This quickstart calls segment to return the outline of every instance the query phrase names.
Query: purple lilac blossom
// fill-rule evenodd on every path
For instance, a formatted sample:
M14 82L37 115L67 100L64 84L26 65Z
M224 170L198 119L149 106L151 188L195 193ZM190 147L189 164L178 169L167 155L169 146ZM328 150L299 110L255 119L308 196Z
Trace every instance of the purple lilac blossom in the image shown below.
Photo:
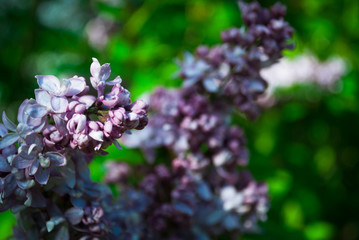
M114 81L104 83L110 75L109 63L103 69L95 58L91 67L92 83L98 81L95 87L100 93L96 96L89 95L89 87L86 83L85 78L76 76L61 81L53 75L36 75L40 89L35 90L36 99L25 100L19 108L17 118L18 124L13 123L4 112L1 118L4 124L0 124L0 211L11 209L14 213L19 212L18 220L20 225L14 228L14 239L25 239L55 238L68 239L75 235L81 239L124 239L118 230L111 230L112 227L121 229L122 223L116 222L112 224L108 217L110 210L104 211L102 206L112 198L111 192L106 186L92 182L89 174L88 165L96 153L105 154L103 150L113 143L119 147L117 139L132 129L143 129L147 124L147 104L140 100L131 103L129 91L120 85L121 80L118 76ZM70 203L60 208L54 199L61 199ZM105 93L104 84L114 85L110 93ZM45 225L47 231L43 232Z
M232 125L232 117L238 109L251 119L255 119L259 114L256 100L265 91L267 84L260 74L260 70L275 63L282 56L281 51L292 46L288 43L293 31L283 19L286 8L279 4L274 5L270 10L264 9L256 2L247 4L241 2L242 17L246 28L235 28L222 32L222 44L210 48L205 46L198 47L195 55L186 53L178 75L184 80L182 88L176 90L159 88L150 97L150 122L144 131L124 138L124 143L132 147L142 149L148 161L154 164L139 185L151 201L146 213L149 230L155 239L214 239L220 236L230 236L234 239L242 234L258 231L258 221L265 221L268 208L268 190L266 184L255 181L247 171L237 169L248 164L249 155L244 134L240 128ZM164 148L169 151L168 157L172 165L165 167L157 164L157 153Z

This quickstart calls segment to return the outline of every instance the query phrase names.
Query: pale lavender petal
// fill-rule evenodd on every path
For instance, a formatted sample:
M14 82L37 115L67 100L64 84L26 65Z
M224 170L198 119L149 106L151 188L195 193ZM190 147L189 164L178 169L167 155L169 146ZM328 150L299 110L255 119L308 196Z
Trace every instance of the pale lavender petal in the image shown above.
M55 152L49 152L44 155L44 156L49 158L51 162L51 165L56 166L65 166L66 164L66 159L62 154Z
M24 110L29 101L28 99L27 99L23 101L18 110L18 113L17 118L18 122L23 123L25 123L24 114Z
M25 110L25 114L26 114L34 118L41 118L45 116L48 112L48 111L47 107L39 104L36 104L32 105L28 105Z
M93 130L98 131L99 130L99 126L97 122L95 121L89 121L88 123L88 127Z
M25 136L32 132L32 129L26 124L21 123L19 124L18 124L17 128L17 132L19 136L23 137L27 137Z
M17 141L18 141L19 137L19 135L14 133L12 133L5 135L0 141L0 149L2 149L9 146L13 144Z
M106 121L104 125L104 131L108 133L111 133L113 128L113 123L112 125L111 121Z
M97 141L103 142L103 139L104 135L102 131L91 131L89 135L90 137Z
M38 125L35 127L33 129L34 132L41 132L42 130L45 126L47 122L45 119L40 125Z
M92 86L93 86L94 89L98 90L99 81L98 78L92 77L90 77L90 81Z
M37 146L36 144L32 144L29 146L28 153L29 154L35 154L33 153L37 152L37 148L36 150Z
M37 80L40 87L45 90L55 94L59 92L60 90L60 82L58 78L52 75L36 75Z
M26 125L31 126L29 127L33 127L34 131L40 131L46 122L46 118L34 118L30 116L29 115L26 121ZM38 130L35 130L36 129Z
M111 71L110 64L108 63L106 63L102 65L100 71L99 76L99 80L103 82L104 82L109 78Z
M77 137L75 133L74 138L76 138L77 141L79 145L86 145L84 144L88 143L89 139L88 135L82 134L77 134Z
M117 96L111 95L113 96L109 95L106 95L104 99L102 101L103 104L108 107L111 108L115 107L118 103L119 102L119 98Z
M74 110L75 114L76 113L82 114L85 113L85 112L87 108L85 104L80 104L76 105L76 106Z
M131 100L130 99L130 92L126 89L122 88L121 90L122 90L120 94L118 94L119 101L118 104L123 105L125 106L130 104Z
M35 178L37 181L39 183L44 185L47 184L49 178L50 172L50 168L45 168L39 167L36 173L35 174Z
M58 92L56 96L65 96L69 89L70 89L71 83L68 79L63 79L60 87L60 91Z
M80 93L85 89L86 83L84 78L80 77L74 77L69 79L68 79L70 83L70 87L67 89L66 96L72 96L76 95Z
M90 67L90 71L92 76L96 78L98 78L101 68L101 66L99 62L96 58L92 58L93 62ZM95 89L95 86L94 87Z
M122 89L120 85L119 84L114 86L113 87L111 91L111 92L105 95L103 100L102 101L105 106L112 108L118 104L120 99L119 97Z
M80 102L86 105L87 108L91 107L95 102L96 101L96 97L95 97L91 95L85 95L81 97L77 100Z
M2 115L2 120L6 128L12 131L16 131L16 126L7 116L5 112L5 110Z
M219 87L219 83L214 78L208 77L209 78L205 78L203 84L207 91L210 92L217 92Z
M76 133L78 133L82 131L86 126L86 121L87 123L86 119L87 120L85 115L81 114L78 114L76 117L77 125L76 129Z
M7 128L2 124L0 124L0 137L1 137L5 136L8 132Z
M106 84L109 85L114 85L118 83L120 84L122 81L121 77L119 76L117 76L114 80L111 81L107 81Z
M56 113L61 113L65 112L67 107L68 101L66 97L52 97L51 102L52 110Z
M36 89L35 92L35 96L37 103L41 104L41 105L45 106L50 109L51 109L51 96L47 91L40 89Z

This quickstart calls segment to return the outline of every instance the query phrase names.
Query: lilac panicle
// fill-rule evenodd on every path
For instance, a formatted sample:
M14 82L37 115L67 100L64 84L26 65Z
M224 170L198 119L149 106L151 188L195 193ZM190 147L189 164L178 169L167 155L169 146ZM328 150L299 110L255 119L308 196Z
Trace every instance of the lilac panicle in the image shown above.
M213 47L201 46L197 48L195 55L185 53L184 60L180 64L179 76L184 80L182 88L176 90L159 88L150 97L150 122L141 134L133 134L124 138L125 143L132 147L142 149L148 161L154 165L140 183L142 190L151 200L146 212L146 218L149 230L148 236L152 236L156 239L215 239L219 236L236 239L243 234L258 231L258 222L266 220L266 214L268 210L268 190L265 183L256 182L246 170L238 171L238 167L245 167L248 163L249 155L244 134L240 128L231 124L233 115L238 109L251 119L255 119L259 113L256 100L266 89L267 84L259 73L261 69L275 63L282 55L282 50L293 47L288 42L293 32L292 28L283 19L286 10L282 5L276 4L269 10L262 8L257 2L251 3L240 2L243 21L246 27L230 29L221 33L222 43ZM156 165L157 152L163 148L167 149L171 164L167 167ZM118 178L119 186L123 186L122 180Z
M147 104L141 101L130 102L130 92L120 85L121 80L118 76L114 81L105 83L110 73L109 63L102 68L96 59L91 66L92 82L96 90L101 93L96 96L89 95L89 87L86 83L85 78L76 76L61 81L53 75L37 75L36 77L40 88L35 90L35 99L26 99L19 108L17 118L18 124L13 123L3 112L2 118L3 124L0 124L0 212L10 209L14 212L20 212L19 218L20 226L14 229L15 239L23 239L29 237L33 239L48 238L47 234L53 238L70 239L70 234L74 234L81 239L122 239L114 236L120 234L117 229L114 234L110 230L112 225L108 217L110 210L102 210L111 197L111 192L106 186L92 182L89 175L88 164L93 158L96 153L105 154L103 150L113 143L119 147L117 139L132 129L143 129L147 123ZM73 206L60 209L54 199L55 199L67 198ZM105 93L104 84L114 85L112 91ZM22 225L21 221L26 221L31 224ZM122 222L116 222L115 226L121 226ZM30 229L22 228L26 226L35 226ZM119 116L120 111L124 117ZM45 225L47 232L43 231Z
M282 50L286 49L290 49L294 46L288 42L293 34L293 30L283 18L285 14L285 7L279 3L273 6L270 10L262 8L258 2L248 3L241 2L239 3L242 13L242 17L246 28L232 28L221 33L222 43L211 48L204 46L197 47L196 56L186 53L184 59L180 64L181 69L179 75L184 80L183 87L198 87L200 91L211 93L220 98L235 106L249 117L253 119L257 117L259 113L255 102L259 95L263 93L268 85L260 75L260 70L273 64L282 56Z

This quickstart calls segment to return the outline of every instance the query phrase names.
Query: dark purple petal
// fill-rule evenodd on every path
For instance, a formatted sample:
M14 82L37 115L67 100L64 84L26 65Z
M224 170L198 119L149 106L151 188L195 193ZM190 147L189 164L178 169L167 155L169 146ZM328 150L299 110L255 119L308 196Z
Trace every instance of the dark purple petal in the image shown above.
M32 180L29 180L17 181L17 185L22 189L25 190L30 188L34 186L35 185L35 181L31 179Z
M7 161L7 159L0 155L0 172L10 172L12 168L11 167Z
M16 188L17 186L16 179L14 175L12 174L10 174L6 176L4 183L3 198L6 198L11 195Z
M18 155L13 159L12 164L12 166L19 169L23 169L29 167L33 162L33 160L24 158L20 155Z
M42 151L43 146L43 142L42 138L39 134L35 133L34 133L27 135L25 139L26 144L29 145L34 144L38 147L39 151Z
M85 207L86 205L86 200L85 200L82 198L71 196L71 200L70 198L72 204L75 206L80 207Z
M10 133L6 135L0 140L0 149L2 149L11 145L18 141L19 137L19 135L15 133Z
M3 149L2 150L2 154L4 157L8 157L12 155L16 154L16 153L18 150L16 146L14 145L10 145L10 146Z
M193 209L186 204L181 202L177 202L175 203L174 204L174 208L178 211L180 212L188 215L191 216L194 214Z
M36 189L32 189L31 191L32 195L32 202L31 207L38 208L42 208L46 207L46 200L40 191Z
M36 173L35 174L35 178L37 181L39 183L43 185L47 184L49 178L50 172L50 168L45 168L39 167Z
M66 165L66 159L62 154L55 152L47 152L44 156L45 158L49 158L51 162L51 165L56 166L62 166Z
M70 209L69 209L65 212L65 216L72 225L75 225L80 223L84 214L84 212L82 208L79 208L75 207Z
M69 240L70 238L68 228L67 229L66 225L62 225L60 229L58 231L55 237L54 236L54 240Z
M212 195L212 194L209 187L206 183L202 182L200 183L199 183L196 190L197 190L197 194L200 195L198 196L204 200L208 200L207 201L211 199Z
M38 85L43 89L50 92L55 94L59 92L60 88L60 82L58 78L52 75L36 75L35 78L37 78Z
M29 170L29 175L35 175L39 168L40 162L39 164L39 160L35 160L32 164Z
M37 153L35 149L34 148L31 152L30 149L30 147L26 145L22 145L19 149L18 147L18 155L25 159L31 160L35 160L33 159L37 158L38 152Z
M76 162L77 172L80 176L82 179L86 180L90 180L90 172L88 166L88 165L85 159L81 158L82 159L77 159Z
M2 115L2 120L6 128L14 132L16 131L16 125L10 120L8 118L5 112L5 110Z
M57 129L61 135L66 135L67 133L66 125L66 121L63 118L61 114L54 114L53 117Z
M66 166L60 168L59 171L61 175L65 178L66 185L71 188L75 188L74 187L76 183L76 176L74 163L70 160L68 160Z

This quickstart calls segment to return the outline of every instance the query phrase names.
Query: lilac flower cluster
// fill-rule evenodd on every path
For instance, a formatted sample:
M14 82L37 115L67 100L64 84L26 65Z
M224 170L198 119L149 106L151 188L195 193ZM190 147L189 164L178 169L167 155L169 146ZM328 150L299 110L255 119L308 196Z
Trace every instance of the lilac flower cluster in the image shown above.
M187 52L178 75L185 80L181 89L169 89L159 88L149 97L151 118L149 124L140 134L134 134L123 139L127 146L142 149L148 161L154 164L139 185L141 190L149 200L145 216L146 226L146 239L182 240L189 239L217 239L217 237L228 237L235 239L242 234L258 231L258 221L265 221L268 208L268 190L266 184L255 181L248 171L241 169L247 165L249 156L243 131L232 123L232 116L238 109L252 119L258 116L259 111L256 105L257 97L265 91L267 84L260 75L260 70L275 63L281 56L282 50L292 47L288 42L293 31L283 19L285 8L279 4L274 5L270 10L264 9L256 2L247 4L240 2L245 27L238 29L234 28L221 33L223 44L210 48L203 46L197 48L195 57ZM170 165L158 165L158 152L164 153L163 148L167 150L167 158L172 159ZM116 167L109 171L109 176L126 168L119 164L117 172ZM122 185L127 172L122 171L121 177L117 181Z
M88 164L95 154L106 154L104 149L113 143L120 148L117 140L125 133L133 129L143 129L147 124L147 105L140 100L131 103L129 91L121 86L121 78L117 77L112 81L107 81L111 71L109 64L102 65L94 58L90 68L91 74L91 85L97 92L97 96L90 95L90 88L86 83L85 78L76 76L61 81L53 75L40 75L36 76L37 81L40 88L35 90L35 99L29 99L24 101L19 108L17 118L18 124L13 123L4 112L2 116L3 124L0 124L0 211L12 210L19 213L19 222L25 221L16 228L14 234L16 239L23 239L22 235L30 231L29 227L34 224L30 239L41 239L49 234L68 235L72 232L83 232L83 239L103 238L109 234L109 223L98 200L111 195L110 190L104 185L93 183L89 177ZM25 215L36 212L38 216L26 219ZM106 89L108 85L113 87L108 93ZM69 229L69 222L73 227ZM60 239L70 239L65 237Z

